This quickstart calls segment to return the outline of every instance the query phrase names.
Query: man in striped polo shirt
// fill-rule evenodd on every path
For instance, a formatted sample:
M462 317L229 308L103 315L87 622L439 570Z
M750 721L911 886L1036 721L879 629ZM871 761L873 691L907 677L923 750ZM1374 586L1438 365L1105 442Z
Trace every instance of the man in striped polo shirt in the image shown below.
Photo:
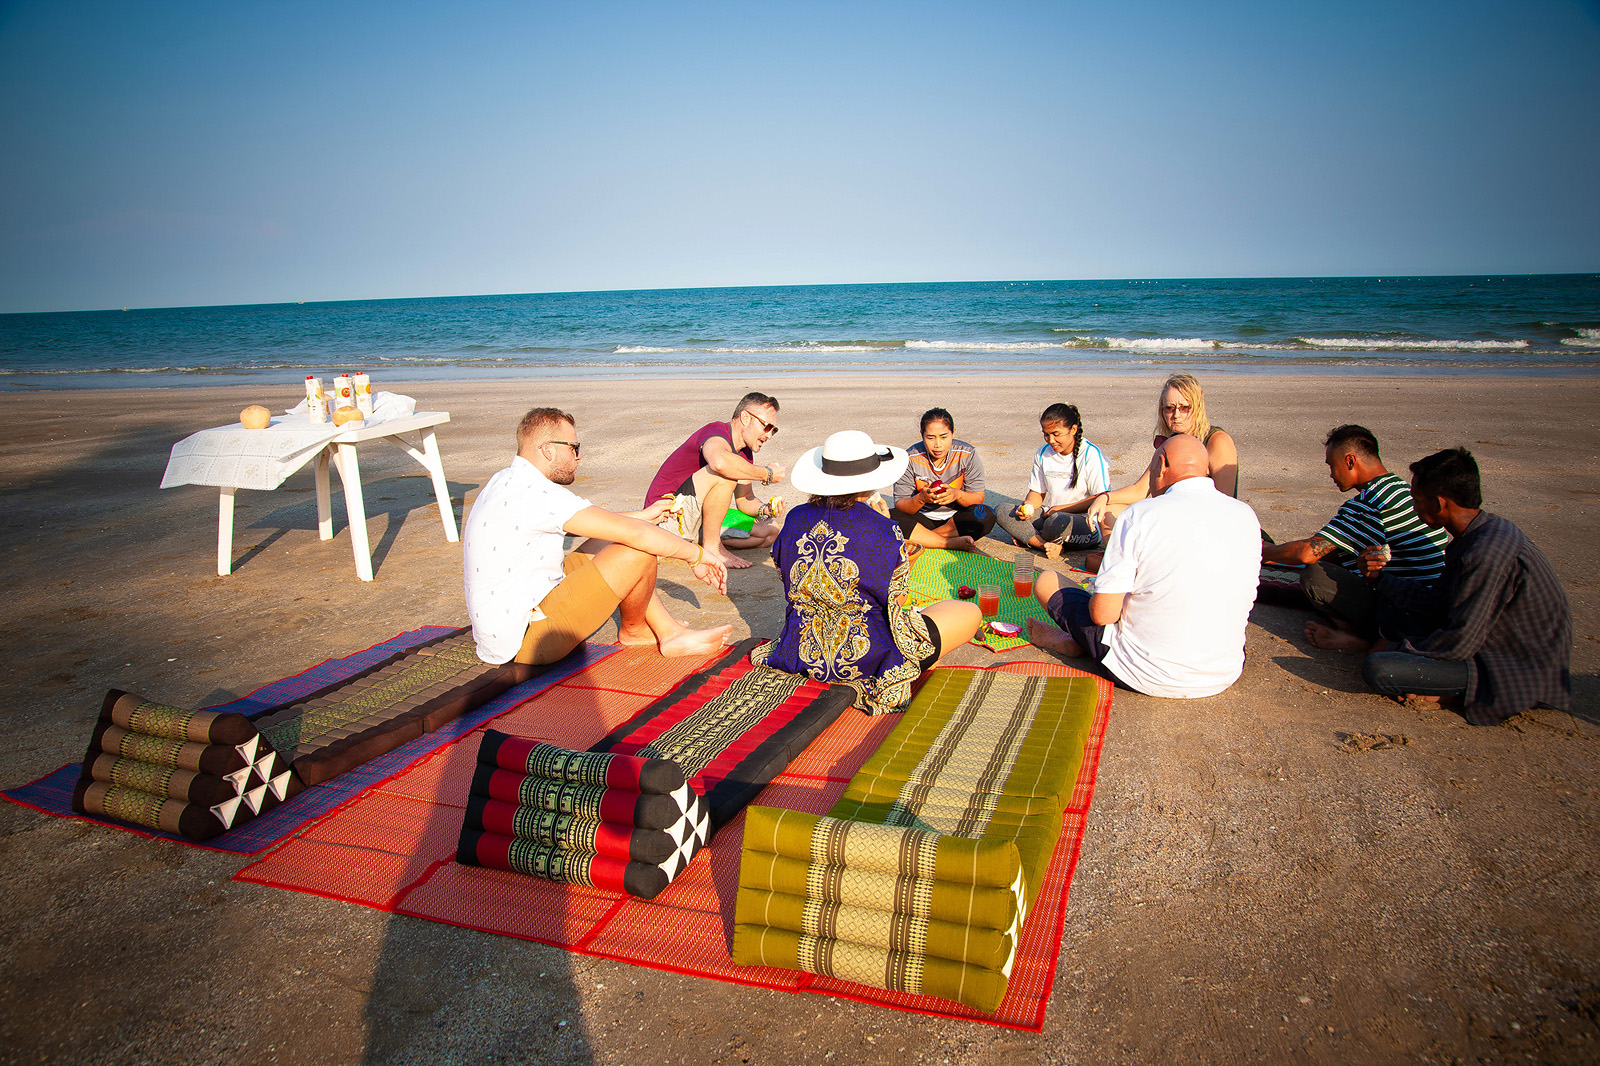
M1305 626L1305 636L1312 645L1328 649L1367 651L1382 635L1432 629L1435 621L1412 618L1404 609L1389 601L1362 574L1362 556L1384 557L1390 575L1425 584L1435 582L1443 570L1447 534L1441 529L1427 527L1413 508L1410 485L1384 467L1375 435L1363 426L1348 424L1335 427L1325 438L1325 460L1331 478L1341 492L1357 491L1317 533L1305 539L1263 547L1263 561L1304 565L1300 585L1314 607L1329 619L1329 624L1313 620Z

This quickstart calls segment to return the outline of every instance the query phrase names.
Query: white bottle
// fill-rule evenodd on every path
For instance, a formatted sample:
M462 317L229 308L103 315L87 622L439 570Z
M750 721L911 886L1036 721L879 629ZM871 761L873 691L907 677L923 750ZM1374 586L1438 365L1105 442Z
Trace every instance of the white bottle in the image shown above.
M352 381L356 406L365 418L370 418L373 413L373 401L372 390L369 375L363 372L354 374Z

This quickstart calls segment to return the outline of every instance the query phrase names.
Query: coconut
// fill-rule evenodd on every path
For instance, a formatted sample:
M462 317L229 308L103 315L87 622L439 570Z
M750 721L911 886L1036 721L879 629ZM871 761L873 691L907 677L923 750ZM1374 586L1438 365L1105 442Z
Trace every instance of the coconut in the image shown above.
M270 410L262 405L252 405L243 409L240 414L240 422L246 429L265 429L270 423Z

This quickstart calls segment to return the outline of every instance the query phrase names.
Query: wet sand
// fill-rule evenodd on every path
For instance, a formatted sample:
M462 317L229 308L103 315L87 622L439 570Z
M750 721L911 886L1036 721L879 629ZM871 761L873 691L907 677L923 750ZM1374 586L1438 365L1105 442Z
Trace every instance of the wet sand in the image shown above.
M1373 428L1393 471L1440 447L1467 444L1483 466L1486 507L1517 522L1547 554L1569 590L1575 621L1573 713L1535 710L1497 728L1471 728L1449 713L1415 711L1363 691L1356 656L1308 647L1299 612L1259 606L1251 619L1244 677L1224 695L1184 703L1116 693L1044 1033L1031 1034L688 978L228 879L248 860L139 837L0 803L0 855L8 904L0 921L0 1061L189 1062L1034 1063L1097 1061L1591 1061L1600 1056L1600 926L1594 860L1600 813L1600 608L1593 526L1598 397L1593 378L1368 377L1207 374L1210 415L1239 441L1243 497L1277 540L1311 534L1342 500L1322 465L1321 435L1346 420ZM0 706L0 785L16 786L81 757L104 690L115 685L178 705L210 705L422 624L465 624L458 544L446 543L422 468L387 445L361 449L376 581L356 580L341 495L334 490L335 539L319 542L309 469L273 492L240 492L231 576L215 575L216 490L157 488L171 443L259 401L279 410L295 402L292 387L257 393L205 388L0 394L4 644L14 664ZM635 509L660 458L752 387L780 397L782 431L761 455L787 463L839 427L909 444L925 407L947 406L986 462L992 504L1019 498L1038 439L1036 413L1053 400L1075 403L1121 479L1146 463L1160 373L1052 378L931 376L909 382L856 376L478 384L378 382L453 415L439 435L457 514L512 454L512 426L528 406L557 405L577 415L584 451L576 490L604 507ZM769 560L759 559L719 597L667 563L662 588L677 615L698 625L733 623L737 637L778 632L782 589ZM990 663L991 653L967 645L952 662Z

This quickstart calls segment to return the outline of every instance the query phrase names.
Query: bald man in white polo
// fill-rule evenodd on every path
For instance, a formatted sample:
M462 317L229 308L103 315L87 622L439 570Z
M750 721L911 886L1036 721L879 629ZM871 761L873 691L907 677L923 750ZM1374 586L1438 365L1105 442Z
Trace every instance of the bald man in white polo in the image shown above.
M1129 506L1112 531L1092 595L1054 572L1045 572L1035 584L1035 594L1058 625L1029 621L1029 639L1036 645L1065 656L1094 658L1121 685L1155 697L1198 698L1224 692L1241 674L1244 661L1245 630L1257 588L1261 558L1259 523L1251 507L1219 492L1208 476L1209 462L1203 443L1183 433L1168 438L1155 455L1157 495Z

